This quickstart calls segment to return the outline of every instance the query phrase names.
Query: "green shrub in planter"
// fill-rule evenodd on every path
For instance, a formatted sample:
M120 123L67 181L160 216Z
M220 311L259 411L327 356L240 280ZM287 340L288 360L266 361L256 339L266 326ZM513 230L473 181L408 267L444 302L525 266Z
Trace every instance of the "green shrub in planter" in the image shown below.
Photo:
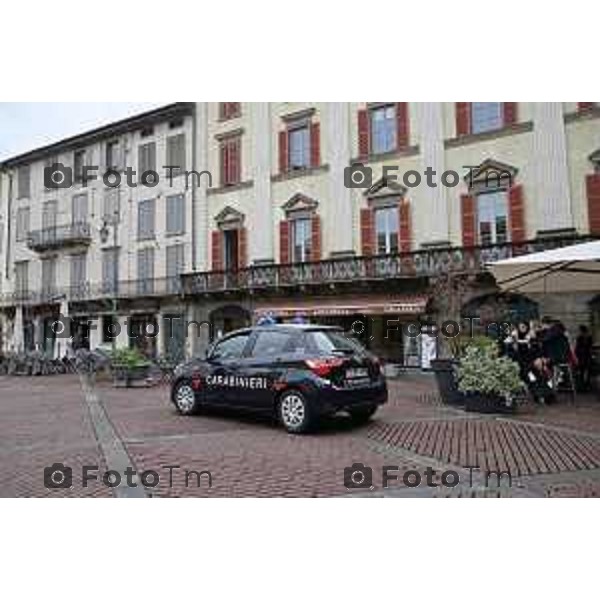
M140 367L148 366L151 364L144 355L136 348L121 348L111 351L110 356L113 368L130 368L132 369Z
M458 366L458 386L461 391L472 396L480 395L487 398L496 397L508 407L513 406L515 397L524 389L524 384L519 375L519 367L517 363L506 357L499 357L497 346L492 339L491 343L484 342L468 346Z
M114 376L115 385L123 385L128 388L133 381L143 380L147 377L149 368L151 364L141 352L136 348L120 348L110 352L111 366Z

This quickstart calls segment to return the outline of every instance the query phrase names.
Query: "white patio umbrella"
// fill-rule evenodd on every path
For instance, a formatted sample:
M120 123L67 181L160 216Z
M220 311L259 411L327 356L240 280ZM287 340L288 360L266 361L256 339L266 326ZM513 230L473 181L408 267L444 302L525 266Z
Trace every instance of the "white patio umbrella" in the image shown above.
M491 271L495 278L498 286L504 291L510 291L526 293L559 293L582 292L600 292L600 241L594 241L541 252L524 255L486 264L487 268Z

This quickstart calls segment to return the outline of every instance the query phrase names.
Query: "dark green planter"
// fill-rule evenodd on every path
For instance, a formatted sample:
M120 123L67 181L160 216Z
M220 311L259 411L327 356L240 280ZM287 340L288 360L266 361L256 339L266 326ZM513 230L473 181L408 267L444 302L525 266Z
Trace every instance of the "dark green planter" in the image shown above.
M456 361L452 359L435 359L431 361L431 368L435 376L438 389L442 400L445 404L462 406L465 401L465 395L459 390L456 375Z
M142 382L145 384L148 378L150 369L150 365L142 365L138 366L132 367L117 366L113 367L113 381L115 387L134 387Z
M504 398L494 394L486 394L474 392L473 393L465 394L465 410L468 412L474 412L488 414L498 413L507 414L513 414L516 410L516 400L509 406L507 406Z

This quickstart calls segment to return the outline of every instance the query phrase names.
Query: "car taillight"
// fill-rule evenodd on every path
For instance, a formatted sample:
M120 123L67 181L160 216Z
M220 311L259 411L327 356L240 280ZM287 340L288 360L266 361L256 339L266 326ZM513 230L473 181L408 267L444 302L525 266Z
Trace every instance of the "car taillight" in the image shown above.
M340 366L344 363L344 359L340 358L324 358L322 359L309 359L305 361L308 367L317 375L321 377L325 378L329 376L332 370Z
M372 362L381 375L385 375L385 370L384 366L380 361L379 359L375 358Z

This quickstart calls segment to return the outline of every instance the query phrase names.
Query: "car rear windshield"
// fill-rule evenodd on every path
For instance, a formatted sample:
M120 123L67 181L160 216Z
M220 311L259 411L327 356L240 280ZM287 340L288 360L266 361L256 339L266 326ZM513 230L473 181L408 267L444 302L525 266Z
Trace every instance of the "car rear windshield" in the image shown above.
M329 330L315 330L306 332L307 339L311 348L322 354L328 354L337 352L350 353L365 353L364 349L358 341L341 331Z

